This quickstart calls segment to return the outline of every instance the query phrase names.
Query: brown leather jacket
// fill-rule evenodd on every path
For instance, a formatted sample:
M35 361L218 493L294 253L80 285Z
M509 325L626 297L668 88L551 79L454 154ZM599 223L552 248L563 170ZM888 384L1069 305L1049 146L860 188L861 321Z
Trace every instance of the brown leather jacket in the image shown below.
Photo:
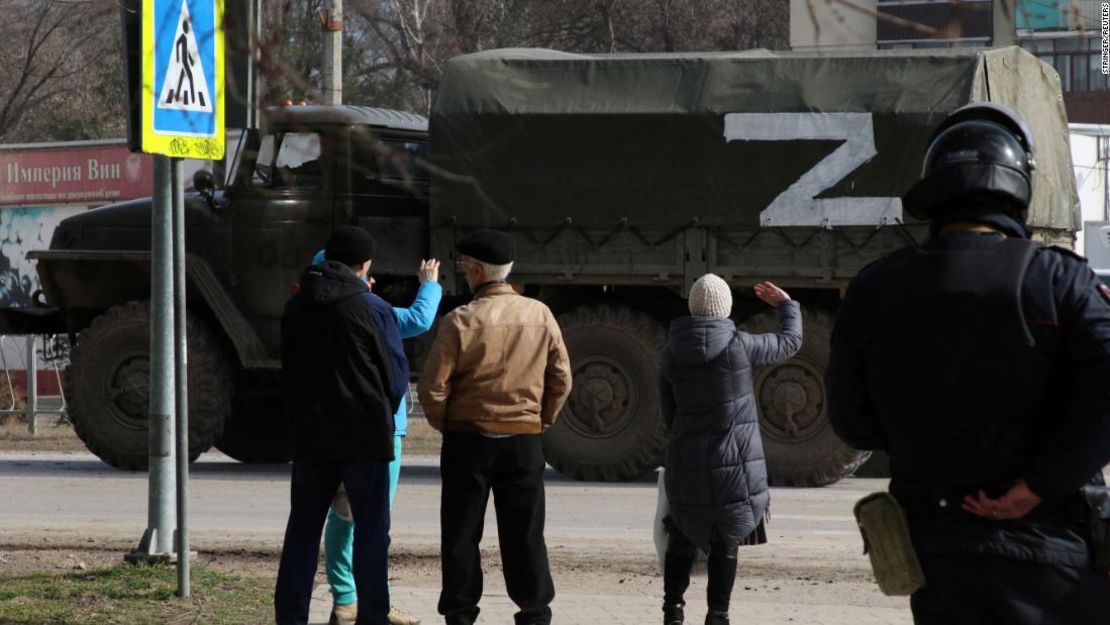
M518 295L509 284L494 283L481 288L472 302L451 312L443 318L418 384L418 394L429 423L438 430L481 432L500 434L537 434L553 424L570 391L571 379L569 360L559 327L551 311L541 302Z

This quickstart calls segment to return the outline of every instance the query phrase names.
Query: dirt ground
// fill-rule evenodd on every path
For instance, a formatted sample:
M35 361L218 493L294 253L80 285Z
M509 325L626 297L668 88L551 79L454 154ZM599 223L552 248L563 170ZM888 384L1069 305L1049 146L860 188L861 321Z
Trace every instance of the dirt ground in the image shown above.
M760 559L745 559L742 554L737 589L769 601L808 604L891 605L892 601L876 592L869 571L861 567L815 562L803 569ZM560 592L579 594L653 596L662 594L662 579L651 554L626 552L619 550L570 551L551 548L552 575ZM60 572L101 568L117 564L134 545L87 539L86 544L65 544L53 543L0 545L0 570L9 573ZM193 565L257 580L258 584L272 585L276 576L279 553L275 550L229 549L201 552L193 559ZM440 580L438 553L431 550L414 550L398 545L391 556L390 579L393 585L407 587L438 587ZM492 586L500 586L501 568L496 552L483 552L483 568ZM325 583L322 566L317 575L317 583Z

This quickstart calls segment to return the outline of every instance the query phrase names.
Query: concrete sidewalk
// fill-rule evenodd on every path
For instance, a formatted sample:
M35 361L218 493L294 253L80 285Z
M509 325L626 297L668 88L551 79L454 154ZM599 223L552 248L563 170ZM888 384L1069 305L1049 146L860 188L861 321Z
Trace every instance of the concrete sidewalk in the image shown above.
M912 619L907 604L905 608L867 607L821 604L791 604L760 602L745 598L743 590L734 593L731 615L734 623L758 625L911 625ZM567 594L557 592L553 607L555 625L651 625L662 620L661 597L611 595ZM393 591L394 604L422 620L422 625L440 625L443 621L436 611L439 589L394 586ZM479 623L511 625L516 608L502 589L493 589L484 595ZM313 625L326 625L331 611L331 598L326 585L318 585L314 591L309 623ZM704 590L704 586L694 586L687 597L686 622L693 624L702 622L706 611L705 598L697 595Z

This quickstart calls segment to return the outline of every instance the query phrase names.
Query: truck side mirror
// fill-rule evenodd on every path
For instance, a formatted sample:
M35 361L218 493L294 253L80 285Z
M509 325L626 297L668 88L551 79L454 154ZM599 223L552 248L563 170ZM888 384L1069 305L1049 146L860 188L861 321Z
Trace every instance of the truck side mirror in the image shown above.
M193 177L193 186L200 196L205 199L211 209L217 208L214 195L215 183L214 178L212 173L206 170L198 170Z
M207 199L211 199L215 188L215 181L212 173L206 170L198 170L193 177L193 186L201 195Z

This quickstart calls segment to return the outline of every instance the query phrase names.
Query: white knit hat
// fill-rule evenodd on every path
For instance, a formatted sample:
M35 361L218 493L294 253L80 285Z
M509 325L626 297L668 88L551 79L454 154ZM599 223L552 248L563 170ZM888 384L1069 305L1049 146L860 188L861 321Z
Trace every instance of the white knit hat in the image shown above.
M728 318L731 312L732 304L732 298L731 291L727 283L721 278L713 274L705 274L694 283L691 289L689 297L689 308L692 315L697 316L710 316Z

